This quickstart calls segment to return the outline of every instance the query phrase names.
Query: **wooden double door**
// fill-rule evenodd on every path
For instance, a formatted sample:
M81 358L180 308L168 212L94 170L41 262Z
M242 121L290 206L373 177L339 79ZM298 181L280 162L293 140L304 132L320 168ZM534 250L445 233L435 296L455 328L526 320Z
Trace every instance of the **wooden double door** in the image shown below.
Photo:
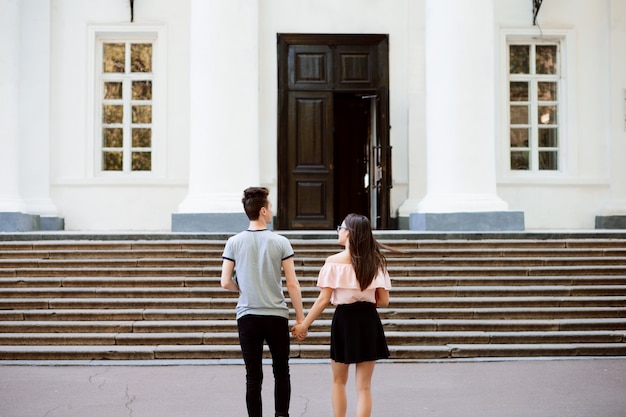
M318 35L278 34L279 107L278 112L278 208L276 225L280 230L334 229L349 212L368 215L374 229L390 229L389 191L391 187L391 149L389 145L388 40L387 35Z

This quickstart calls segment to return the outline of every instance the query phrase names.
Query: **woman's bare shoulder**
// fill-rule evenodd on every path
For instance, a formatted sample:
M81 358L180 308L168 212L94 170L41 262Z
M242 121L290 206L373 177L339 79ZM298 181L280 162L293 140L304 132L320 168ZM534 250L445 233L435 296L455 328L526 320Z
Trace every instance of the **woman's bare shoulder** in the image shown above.
M329 256L326 260L327 263L332 263L349 264L351 263L351 259L349 254L347 251L343 251Z

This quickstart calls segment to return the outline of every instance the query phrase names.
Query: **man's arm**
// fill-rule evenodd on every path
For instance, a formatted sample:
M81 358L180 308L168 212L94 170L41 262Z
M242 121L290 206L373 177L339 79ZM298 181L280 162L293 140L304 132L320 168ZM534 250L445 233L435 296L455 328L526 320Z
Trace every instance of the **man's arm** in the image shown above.
M301 323L304 319L303 305L300 286L296 276L293 256L282 261L282 266L286 279L286 283L291 302L296 314L296 323Z
M237 285L232 279L235 264L232 260L224 259L222 264L221 283L222 288L230 291L239 292L239 289Z

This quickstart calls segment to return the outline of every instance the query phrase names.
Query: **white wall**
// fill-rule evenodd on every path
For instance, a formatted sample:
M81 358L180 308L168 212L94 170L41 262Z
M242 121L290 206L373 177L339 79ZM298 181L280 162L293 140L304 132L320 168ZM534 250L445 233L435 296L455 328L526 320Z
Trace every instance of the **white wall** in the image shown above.
M611 140L610 123L610 96L612 87L608 71L611 62L609 20L609 2L596 0L550 0L542 3L537 19L538 26L533 28L539 38L543 32L554 30L569 31L575 44L568 47L564 52L571 60L570 65L564 68L568 95L566 104L568 119L564 121L562 143L566 142L570 145L565 149L568 159L563 172L524 179L508 175L499 169L498 194L509 203L510 210L520 210L525 212L527 229L593 229L596 215L609 194L610 178L608 155ZM528 28L532 23L531 2L520 0L497 0L495 17L497 29ZM496 131L501 133L499 141L502 150L507 144L506 130L499 124ZM500 152L500 157L505 157L506 153ZM500 60L504 59L500 50Z
M185 195L188 175L189 31L189 2L185 1L152 0L148 2L135 2L134 23L130 23L130 3L125 0L52 0L51 67L51 169L52 197L65 221L66 230L170 230L170 217ZM89 28L98 25L127 27L131 25L150 25L164 28L167 40L166 79L160 79L166 84L167 107L163 113L166 119L160 121L166 128L166 150L160 178L109 178L99 176L94 170L95 152L89 138L93 135L88 121L92 120L90 100L89 71L93 65L88 36Z
M89 55L88 30L95 25L129 26L130 13L128 0L51 0L50 147L51 197L68 230L170 230L170 215L176 212L187 191L189 160L189 40L190 4L188 0L155 0L135 2L135 25L154 25L164 28L167 40L166 79L167 108L164 113L167 145L161 177L130 180L107 179L94 172L94 150L90 143L89 70L93 57ZM525 211L527 229L576 229L593 228L594 216L614 198L626 200L626 195L612 196L611 192L624 183L624 170L614 168L620 161L614 155L624 149L623 122L615 121L624 115L614 107L623 104L624 76L610 73L626 68L626 54L615 44L625 30L626 22L610 13L624 13L622 0L551 0L543 2L538 18L541 29L564 29L573 32L575 65L567 69L576 76L570 89L574 106L567 111L572 115L567 139L572 145L567 151L571 161L566 174L556 178L525 179L511 178L502 169L498 170L498 195L509 204L509 209ZM259 8L259 157L261 185L269 186L275 199L277 188L277 82L276 33L383 33L389 35L390 71L390 115L394 186L391 196L392 217L402 208L406 216L425 194L426 170L424 55L424 0L261 0ZM532 28L532 2L528 0L495 0L495 33L504 28ZM496 101L496 159L500 158L508 137L502 135L500 102ZM499 41L495 46L497 59L503 59ZM234 161L232 171L223 175L236 175L238 167ZM502 85L499 77L496 81L500 101ZM234 139L229 148L237 152L238 142Z

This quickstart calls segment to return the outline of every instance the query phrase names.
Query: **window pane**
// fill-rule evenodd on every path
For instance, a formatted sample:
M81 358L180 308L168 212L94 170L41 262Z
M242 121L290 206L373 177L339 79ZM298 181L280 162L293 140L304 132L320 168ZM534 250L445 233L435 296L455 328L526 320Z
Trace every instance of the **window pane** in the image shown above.
M104 128L103 131L103 146L107 148L121 148L123 145L123 128Z
M132 123L151 123L151 114L152 106L146 105L132 105Z
M548 124L557 124L557 117L556 106L538 106L538 122L545 125Z
M528 82L510 82L510 101L528 101L529 95L529 89Z
M104 99L122 99L122 82L104 82Z
M557 161L557 157L558 153L555 151L548 152L539 152L539 170L558 170Z
M132 147L151 147L151 136L152 130L144 128L134 128L132 131Z
M511 170L529 170L529 152L524 152L516 151L511 153Z
M152 100L152 81L132 81L132 100Z
M544 148L553 148L558 146L557 133L557 128L539 128L539 147Z
M538 82L538 100L543 101L558 101L557 92L557 82Z
M529 120L529 116L528 106L511 106L510 113L511 124L528 124Z
M123 154L120 150L120 152L103 152L103 171L122 171L123 163L122 165L123 159Z
M123 123L123 105L103 105L103 123L108 124L119 123Z
M151 171L151 152L132 152L132 171Z
M529 129L525 128L511 128L510 133L510 143L511 147L528 147L529 143Z
M557 49L556 45L537 45L536 48L536 74L557 74Z
M149 73L152 72L152 44L143 43L139 44L131 44L131 72Z
M529 45L510 45L510 74L529 74L529 64L530 60Z
M125 73L125 45L122 43L104 43L103 46L103 73Z

